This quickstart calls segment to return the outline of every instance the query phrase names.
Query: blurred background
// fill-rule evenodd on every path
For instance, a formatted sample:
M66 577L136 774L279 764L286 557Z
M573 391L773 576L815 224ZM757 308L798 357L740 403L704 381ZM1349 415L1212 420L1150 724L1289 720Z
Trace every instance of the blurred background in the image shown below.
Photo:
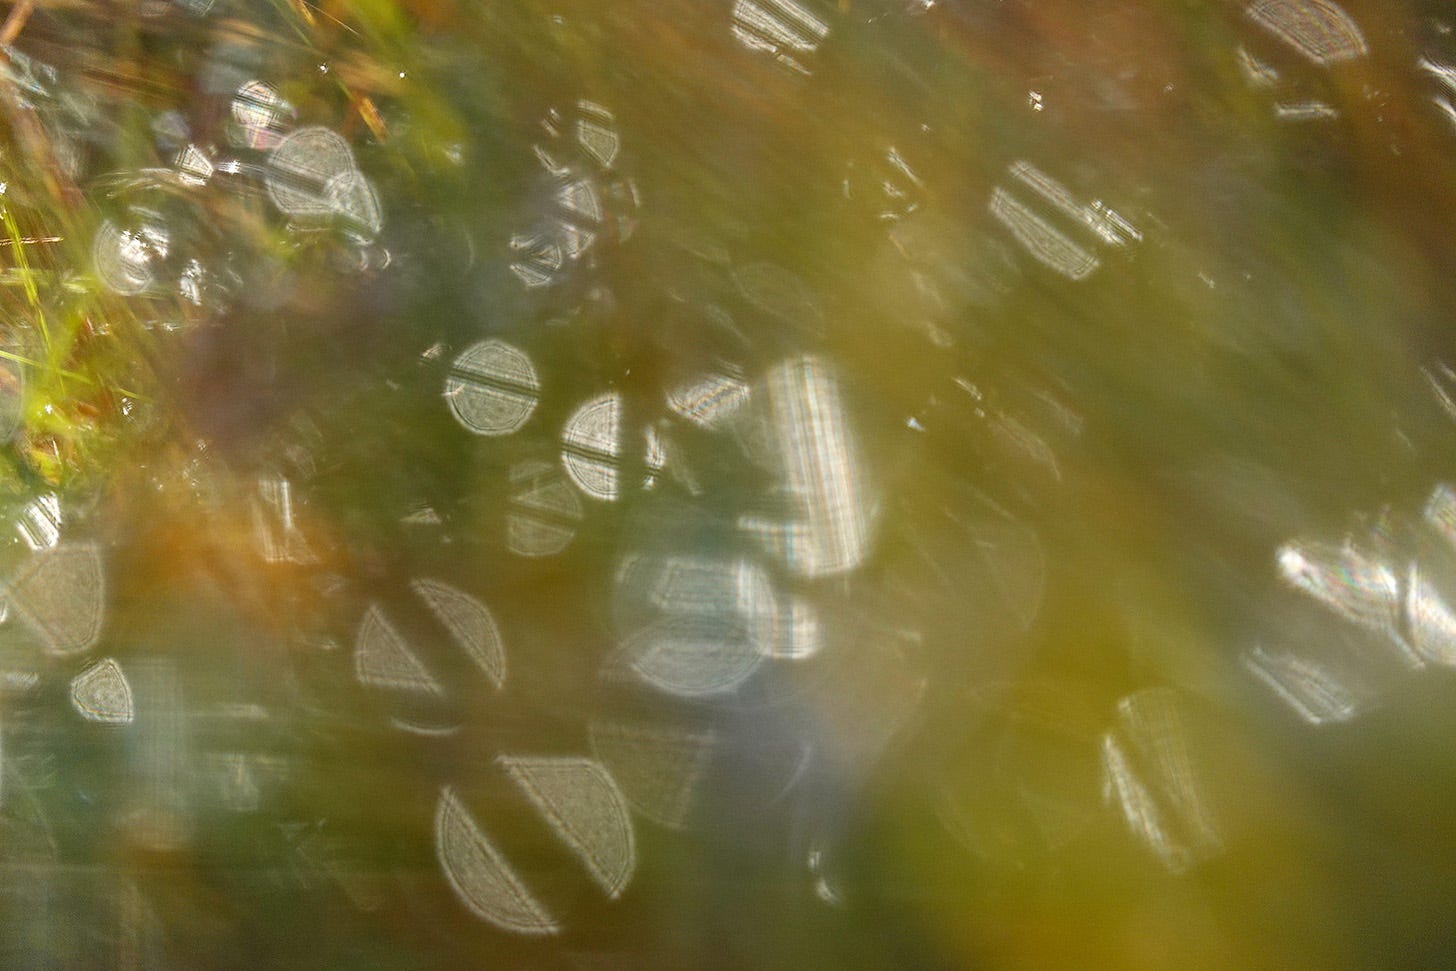
M515 0L17 0L0 9L0 968L1444 968L1456 961L1456 678L1456 12L1427 0Z

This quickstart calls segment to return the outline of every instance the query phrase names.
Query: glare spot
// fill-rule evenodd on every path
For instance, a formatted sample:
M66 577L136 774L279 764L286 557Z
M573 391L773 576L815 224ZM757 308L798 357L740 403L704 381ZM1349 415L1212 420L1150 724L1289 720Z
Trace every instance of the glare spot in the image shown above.
M577 103L581 114L577 121L576 138L583 149L601 168L611 168L621 148L621 139L614 126L615 120L611 112L601 105L584 100Z
M131 688L120 665L113 658L106 658L92 665L72 679L70 686L70 696L73 707L83 718L100 724L117 725L130 724L136 715Z
M1456 96L1456 67L1426 58L1421 58L1417 63L1417 68L1429 75L1449 93ZM1442 109L1443 114L1450 120L1456 123L1456 107L1448 97L1433 97L1433 102Z
M13 46L7 45L5 49L5 63L0 66L0 75L16 87L32 94L47 97L52 95L59 80L59 73L54 66L32 58Z
M1012 178L1041 198L1060 214L1087 227L1105 245L1122 246L1142 240L1140 232L1117 213L1098 199L1084 205L1078 204L1066 186L1044 173L1029 162L1019 161L1010 166L1009 173Z
M356 639L355 656L355 674L361 683L372 686L438 696L444 694L444 689L410 648L404 638L378 605L372 605L367 609Z
M776 365L766 376L770 441L785 493L793 502L799 515L787 521L759 515L747 515L739 520L742 528L761 539L795 573L808 578L843 573L857 567L869 550L874 514L874 502L854 434L844 410L834 372L818 358L803 358Z
M685 826L693 810L700 785L716 742L714 733L613 721L593 723L590 728L592 751L610 772L635 810L652 821L669 828L678 829Z
M100 637L105 603L104 576L99 548L89 544L63 545L33 555L6 587L9 600L20 618L40 639L48 653L59 656L76 654L91 648Z
M180 295L195 306L202 306L209 282L209 276L207 271L200 261L193 259L189 259L179 276L177 290Z
M507 514L507 544L511 551L526 557L544 557L560 553L572 542L583 513L579 496L556 467L546 462L535 461L516 466L510 473L511 497Z
M1090 275L1099 265L1099 260L1090 250L1073 241L1046 219L1002 188L998 187L993 192L990 205L991 214L1006 227L1029 254L1043 264L1073 280L1081 280Z
M590 400L578 408L566 422L561 438L563 467L573 483L589 497L604 501L615 501L619 494L619 479L622 456L622 398L617 392L609 392ZM642 441L646 471L643 484L649 483L663 468L665 455L661 440L644 431Z
M459 423L473 433L485 436L506 435L522 427L535 409L539 395L539 381L531 361L524 353L502 341L491 339L473 345L455 358L445 385L445 397L452 413Z
M34 498L22 510L16 524L17 531L22 539L31 550L38 551L55 547L60 541L62 517L59 499L53 492Z
M1251 674L1273 692L1303 720L1312 725L1319 725L1347 721L1359 711L1365 699L1327 665L1292 653L1256 647L1244 657L1244 663Z
M151 233L130 229L122 229L108 219L99 226L93 246L93 257L97 274L103 284L113 292L127 297L144 292L154 282L153 261L166 255L166 235L159 227L154 227Z
M298 129L280 140L268 157L266 179L269 196L281 212L306 222L321 222L339 217L355 230L372 237L382 228L382 217L377 196L371 183L358 171L351 148L341 136L327 128L314 126Z
M774 652L779 609L766 574L747 560L726 561L690 556L630 559L618 576L619 595L636 604L631 612L637 620L625 639L624 652L633 671L645 681L664 692L684 696L716 694L731 691L752 675L765 657Z
M599 223L603 219L604 210L595 185L590 181L582 179L565 182L557 191L557 200L560 206L569 213L584 220L589 224ZM568 247L568 252L574 259L585 249L590 236L580 227L568 224L566 229L575 231L576 235L567 234L566 238L575 242Z
M1381 631L1395 631L1399 607L1399 582L1395 571L1384 562L1349 545L1334 547L1310 543L1289 543L1279 548L1276 555L1279 571L1285 582L1322 603L1338 614L1363 626Z
M618 897L628 884L636 866L636 849L627 803L615 781L602 765L590 759L501 756L498 761L521 788L559 837L581 860L592 877L611 899Z
M415 526L440 526L443 521L438 512L432 507L428 505L422 505L400 519L402 523Z
M210 180L215 170L214 164L200 148L192 144L188 144L179 151L174 163L182 180L189 185L202 186Z
M1423 511L1423 519L1448 545L1452 551L1456 551L1456 489L1444 482L1436 486L1428 498Z
M355 168L333 176L324 184L324 199L331 213L346 220L349 225L368 239L378 234L384 222L377 194L371 182Z
M411 588L423 601L451 634L457 644L486 675L496 688L502 687L506 676L506 656L500 631L493 616L485 605L474 597L454 587L436 580L420 579L411 582Z
M666 395L666 403L671 411L695 425L708 430L717 430L738 415L750 398L750 388L745 382L729 374L711 373L669 389Z
M779 660L802 661L816 656L823 647L824 636L818 610L808 599L796 594L779 597L778 608L773 617L773 624L766 646L769 658Z
M331 208L324 195L324 186L332 179L355 170L353 155L347 141L330 129L315 126L303 128L289 134L269 156L267 183L270 196L280 210L291 215L327 215Z
M251 80L239 88L232 101L231 108L232 119L239 129L241 143L254 150L266 150L278 144L283 120L293 110L271 86L261 80Z
M1431 101L1446 119L1449 122L1456 127L1456 106L1450 99L1439 97L1433 97Z
M618 497L618 470L621 454L621 398L615 393L609 393L585 403L568 420L562 435L563 447L563 464L568 475L581 490L592 498L610 501Z
M1357 25L1341 8L1328 0L1254 0L1247 9L1247 17L1294 48L1315 64L1323 66L1360 57L1367 52L1366 43Z
M1406 585L1405 608L1406 622L1414 648L1426 662L1449 667L1456 666L1456 613L1438 590L1430 576L1416 562L1409 565Z
M1340 547L1290 543L1281 548L1277 557L1284 581L1307 596L1276 617L1280 621L1271 643L1258 645L1242 658L1247 669L1304 720L1316 726L1346 720L1379 701L1382 696L1424 667L1428 659L1444 664L1442 608L1423 594L1435 575L1422 564L1416 576L1390 566L1386 557L1357 548L1349 539ZM1375 547L1387 539L1382 529L1373 530L1365 545ZM1415 582L1413 591L1402 591L1402 582L1408 574ZM1317 612L1308 608L1311 603L1326 608Z
M510 266L511 272L528 288L538 288L554 282L557 273L564 267L566 260L560 243L551 236L541 233L513 235L509 244L512 251L517 254Z
M735 0L732 12L732 34L747 49L769 55L779 62L797 72L807 74L808 70L797 55L813 54L828 35L829 26L796 0Z
M814 879L814 893L822 902L835 907L843 907L845 903L842 893L834 887L826 872L824 851L817 846L809 851L806 863L808 871Z
M1267 89L1273 88L1279 81L1278 72L1272 67L1252 54L1246 47L1240 46L1237 51L1240 68L1248 84L1254 88Z
M1282 121L1299 122L1326 120L1338 117L1338 112L1332 107L1324 102L1311 100L1305 101L1276 103L1274 110L1276 118Z
M1007 170L1014 187L998 186L993 190L989 207L991 213L1038 262L1073 280L1083 280L1099 267L1100 261L1094 249L1099 246L1122 247L1141 240L1141 233L1124 218L1100 200L1080 205L1066 187L1028 162L1018 161ZM1036 207L1012 190L1018 186L1038 201ZM1081 243L1073 237L1073 230L1085 240Z
M1149 689L1119 700L1116 726L1101 737L1102 760L1107 796L1120 810L1130 830L1173 872L1182 872L1220 849L1220 839L1188 751L1186 732L1173 694L1166 689Z
M595 102L580 100L573 111L548 110L541 126L548 138L532 147L547 180L551 203L532 226L512 234L510 271L529 289L555 284L571 266L582 260L604 240L625 240L632 232L638 200L635 183L612 172L621 150L621 138L610 110Z
M265 562L307 564L318 561L295 519L292 486L288 479L280 476L260 478L257 485L257 493L252 502L253 524L258 549Z
M464 905L476 916L508 931L532 935L554 934L559 930L558 924L530 892L510 865L468 812L453 789L445 786L439 797L435 818L435 846L438 861L454 892Z

